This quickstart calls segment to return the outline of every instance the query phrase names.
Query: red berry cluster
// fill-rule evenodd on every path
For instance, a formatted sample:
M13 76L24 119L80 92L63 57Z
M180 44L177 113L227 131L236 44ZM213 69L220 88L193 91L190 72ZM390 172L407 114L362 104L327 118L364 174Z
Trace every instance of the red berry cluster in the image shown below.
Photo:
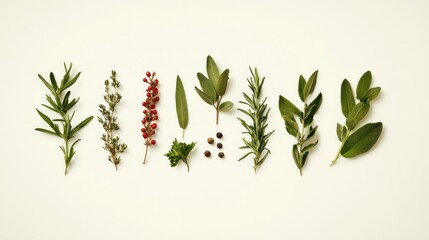
M141 129L142 135L145 140L145 144L147 147L151 145L156 145L156 140L152 138L155 134L155 129L157 128L157 124L155 122L158 118L158 113L156 109L156 105L160 99L158 95L158 88L159 80L155 78L156 72L149 73L149 70L146 74L147 78L143 78L143 82L149 84L146 90L146 100L142 102L142 106L145 108L143 111L144 116L142 120L143 128Z

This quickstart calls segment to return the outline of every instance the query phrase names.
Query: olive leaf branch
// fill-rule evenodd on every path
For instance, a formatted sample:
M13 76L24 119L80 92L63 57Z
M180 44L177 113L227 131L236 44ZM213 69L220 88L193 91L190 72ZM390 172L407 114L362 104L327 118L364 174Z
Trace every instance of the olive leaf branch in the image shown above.
M306 142L314 136L319 126L312 126L314 116L320 107L322 102L322 93L319 93L315 99L308 104L306 102L308 98L314 91L317 80L318 71L315 71L306 82L305 78L301 75L299 78L298 90L299 96L304 105L303 110L299 110L295 105L286 98L280 95L279 98L279 110L285 122L286 129L288 133L297 138L297 143L293 145L292 151L292 155L296 165L299 170L301 176L302 174L302 169L304 166L308 157L309 151L318 144L318 140L311 143ZM300 129L295 119L296 117L300 120L301 127Z

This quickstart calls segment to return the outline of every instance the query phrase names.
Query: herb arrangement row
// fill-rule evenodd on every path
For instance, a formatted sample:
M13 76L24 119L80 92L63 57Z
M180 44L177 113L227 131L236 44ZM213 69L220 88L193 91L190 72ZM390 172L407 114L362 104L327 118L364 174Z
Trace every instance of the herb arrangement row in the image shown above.
M382 122L368 123L359 128L359 124L369 112L371 102L377 98L381 91L380 87L371 87L372 77L371 71L366 71L358 82L356 90L356 98L350 82L346 79L341 83L341 109L346 120L344 125L338 123L336 129L337 136L341 145L331 164L332 167L340 157L352 158L368 151L376 144L382 132L383 126ZM74 127L72 123L75 113L72 109L77 105L79 98L71 98L71 90L65 91L78 81L81 72L71 77L72 63L68 66L64 64L65 73L61 81L57 81L53 73L49 73L49 82L39 74L39 78L49 91L46 95L47 104L41 105L59 116L55 118L51 118L37 108L36 110L40 117L45 121L49 128L37 128L34 130L62 138L65 144L59 147L63 153L66 175L75 152L75 146L81 139L74 140L75 135L92 120L94 116L89 116ZM303 106L301 110L285 97L280 94L278 102L279 111L284 121L286 132L296 138L296 143L292 146L291 157L294 161L301 176L303 168L309 157L310 151L318 144L317 133L318 127L314 122L315 117L322 104L323 94L319 93L315 98L309 100L316 87L318 71L315 71L307 80L301 75L298 80L298 94ZM238 161L251 157L254 163L253 168L255 174L271 153L268 147L269 139L275 130L268 130L268 117L271 109L266 102L268 97L262 98L262 92L266 77L261 78L257 68L250 68L250 76L247 80L250 93L243 92L243 100L238 102L243 106L236 109L244 116L237 118L243 128L243 145L239 148L248 151ZM122 157L118 155L127 150L127 145L121 141L116 131L120 129L117 116L115 111L122 98L119 89L121 85L117 78L116 72L112 70L110 79L104 81L105 92L104 99L106 104L99 104L99 110L100 114L97 118L105 132L101 137L103 147L107 152L107 158L117 170ZM200 88L194 88L203 101L214 107L216 115L216 125L219 125L219 112L227 112L233 109L234 105L231 101L222 101L227 89L229 78L229 69L221 71L212 57L208 56L206 62L207 76L201 73L196 73ZM160 100L159 87L159 81L155 72L147 71L142 83L147 84L145 98L142 103L143 109L142 125L141 132L145 146L143 164L145 164L150 148L157 144L155 138L158 116L157 104ZM189 114L185 89L181 77L177 75L176 82L175 101L178 124L182 131L183 139L189 120ZM176 137L172 142L171 148L165 155L173 168L183 161L189 171L189 163L188 158L191 152L196 147L196 142L187 143L178 141ZM215 140L209 136L207 142L212 145ZM210 158L211 152L207 149L203 154ZM222 159L225 155L222 150L217 156ZM222 142L216 144L218 149L222 149ZM223 134L218 132L216 136L219 140Z

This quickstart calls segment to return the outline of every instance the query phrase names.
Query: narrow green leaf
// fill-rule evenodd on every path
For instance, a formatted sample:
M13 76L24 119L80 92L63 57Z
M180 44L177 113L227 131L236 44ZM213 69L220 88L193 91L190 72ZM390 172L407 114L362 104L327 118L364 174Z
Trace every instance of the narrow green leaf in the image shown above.
M315 71L310 77L308 81L307 82L304 87L303 94L304 102L310 94L314 91L317 80L317 77L318 71Z
M61 137L60 134L54 132L46 129L41 128L37 128L34 130L46 133L60 137Z
M63 91L68 88L72 86L78 79L81 73L80 71L74 78L64 83L65 84L61 87L61 91Z
M372 79L372 76L370 71L368 71L363 74L358 83L356 91L357 99L361 100L362 102L364 99L364 94L369 90Z
M52 86L39 74L38 75L39 79L43 82L48 89L53 93L55 92Z
M91 116L87 118L80 123L74 128L71 131L69 137L72 138L76 133L90 122L93 118L93 116Z
M214 102L218 99L215 87L213 83L202 74L198 72L197 76L199 80L202 91L210 98L212 102Z
M316 140L316 142L309 144L302 149L302 153L308 152L318 144L318 140Z
M217 80L218 82L219 76L220 74L217 66L215 62L211 56L209 56L211 55L207 56L207 60L206 67L209 80L211 81L213 85L216 85Z
M189 116L187 102L186 95L183 84L179 76L180 75L177 75L176 84L175 101L176 99L176 111L178 119L179 125L182 129L186 128L188 124Z
M342 132L343 128L341 124L337 123L337 127L336 130L337 136L340 142L342 142L343 138L342 139L343 134Z
M227 101L222 103L221 102L219 110L223 112L227 112L231 110L232 109L234 104L230 101Z
M294 114L298 116L300 116L301 112L296 106L287 99L284 97L280 95L279 98L279 109L282 116L285 115L289 117L290 117Z
M55 129L55 125L49 117L37 109L36 110L42 119L55 131L56 127Z
M50 76L50 80L54 90L56 91L58 88L58 86L54 75L51 71Z
M346 141L343 146L341 150L341 155L346 158L351 158L366 152L370 150L374 146L378 139L382 131L383 125L380 121L376 123L369 123L365 125L357 130L352 134L350 136Z
M347 128L345 127L347 126L343 126L342 129L342 139L341 137L342 140L340 141L343 141L349 132Z
M322 93L319 93L317 97L310 103L308 109L309 107L309 112L307 116L305 117L304 122L304 126L306 127L310 125L313 122L314 116L320 107L323 99L323 97Z
M296 165L300 170L302 166L301 165L300 157L297 145L296 143L294 146L293 144L293 149L292 154Z
M310 130L306 138L306 140L312 138L310 137L314 136L318 128L318 126L315 126L314 128L310 126Z
M213 105L214 104L214 100L213 102L208 95L196 87L195 88L195 89L200 97L207 103L210 105Z
M223 96L225 94L228 82L229 76L229 69L224 70L226 71L221 72L223 73L219 76L218 82L217 80L215 87L217 92L220 96Z
M368 99L370 101L371 101L378 97L379 93L380 93L381 89L380 87L370 88L364 95L363 94L362 101L366 101Z
M302 75L301 74L299 78L298 91L300 99L304 102L305 101L304 96L304 88L306 84L306 81Z
M282 115L283 118L285 122L287 132L293 136L297 136L299 131L297 123L292 119L290 118L286 115Z
M351 110L355 105L355 101L353 91L349 81L346 79L344 79L341 85L341 104L343 115L347 118L348 115Z

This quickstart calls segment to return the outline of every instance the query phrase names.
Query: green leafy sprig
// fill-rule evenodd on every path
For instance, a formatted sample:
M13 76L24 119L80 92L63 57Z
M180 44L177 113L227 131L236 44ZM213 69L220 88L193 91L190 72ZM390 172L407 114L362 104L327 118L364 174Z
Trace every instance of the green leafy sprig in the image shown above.
M187 171L189 172L188 156L191 151L192 151L196 144L196 142L192 142L189 144L183 142L179 142L175 139L168 153L164 154L169 159L171 167L175 167L181 160L185 163L187 167Z
M283 96L279 95L279 110L285 122L287 132L297 138L297 143L293 145L292 154L295 163L298 168L301 176L302 174L302 170L307 160L310 150L318 144L318 140L308 143L308 142L315 134L317 130L318 126L312 126L314 116L320 107L322 102L322 93L319 93L315 99L308 104L306 103L308 98L314 91L317 80L318 71L315 71L306 82L305 78L301 75L299 78L298 91L300 99L304 103L304 107L302 111L297 108L296 106ZM299 127L295 117L298 118L301 126Z
M341 85L341 105L343 114L346 118L346 122L344 126L338 123L336 131L337 132L337 136L341 144L340 148L331 164L331 166L335 164L338 159L342 156L346 158L351 158L366 152L370 150L374 146L382 132L383 126L382 122L369 123L354 131L360 122L367 114L370 108L371 101L378 97L378 96L382 88L378 87L370 88L372 80L372 75L370 71L368 71L363 74L358 83L356 91L357 103L356 102L350 82L346 79L344 79Z
M58 114L60 118L52 119L37 109L36 109L41 118L48 124L51 129L37 128L35 130L59 137L64 140L64 145L59 147L64 154L65 168L64 172L66 175L72 159L75 154L74 145L82 139L78 139L71 144L69 140L73 139L77 132L85 126L92 120L92 116L88 117L73 128L72 123L75 111L70 115L69 112L78 102L79 98L70 99L70 90L63 94L65 90L69 88L76 82L80 75L80 72L76 75L72 77L70 74L72 67L72 63L68 68L64 62L65 73L60 83L57 82L53 73L51 72L49 76L50 80L50 84L39 74L38 76L51 93L46 95L46 99L50 105L42 104L44 107ZM58 125L61 124L62 128Z
M107 107L101 103L99 106L99 110L103 117L98 116L98 120L101 124L106 133L102 135L101 139L103 140L104 144L103 149L109 152L108 160L114 164L116 170L118 170L117 165L121 162L121 157L116 154L123 153L127 149L127 145L123 143L120 143L120 139L118 136L114 136L114 132L120 129L119 125L117 122L117 116L115 116L115 109L117 104L121 101L122 97L119 93L118 89L121 85L116 76L116 72L112 70L110 80L111 78L111 83L108 79L104 81L106 95L104 95L104 99L107 103ZM109 84L113 88L113 92L111 94Z
M247 94L243 92L244 100L239 102L249 108L248 110L238 108L239 111L243 113L251 119L251 124L248 123L241 118L238 119L246 130L242 133L250 136L250 141L243 137L244 146L240 147L240 149L247 149L250 151L237 161L242 160L248 156L253 155L254 166L253 167L255 174L259 166L266 160L267 156L271 153L267 146L270 137L274 131L266 133L268 115L271 108L267 108L266 97L261 103L261 93L263 85L265 81L265 76L261 81L257 68L254 71L249 67L252 76L248 80L247 78L248 86L252 90L252 95L251 97Z
M211 105L215 108L216 112L216 125L219 121L219 111L226 112L230 111L233 107L233 103L230 101L222 102L222 98L226 91L227 86L229 78L229 69L224 70L221 74L215 62L211 56L208 56L206 65L207 73L208 77L207 77L201 73L198 73L197 76L200 83L201 89L195 87L198 94L207 104Z
M182 138L184 138L184 132L188 124L189 119L189 115L187 103L186 95L183 84L178 74L176 81L176 90L175 94L176 106L176 111L178 119L179 125L182 129Z

